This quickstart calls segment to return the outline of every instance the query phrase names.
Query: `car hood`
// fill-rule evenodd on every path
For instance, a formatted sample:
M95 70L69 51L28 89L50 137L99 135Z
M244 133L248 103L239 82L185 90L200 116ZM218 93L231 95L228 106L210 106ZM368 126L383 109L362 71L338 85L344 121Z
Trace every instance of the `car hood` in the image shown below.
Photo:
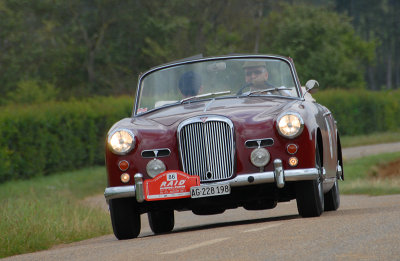
M229 118L234 122L241 122L254 123L274 119L282 112L287 110L299 101L287 98L262 96L263 97L249 97L233 98L215 99L203 101L199 101L162 108L134 118L134 124L143 125L147 125L151 122L155 122L164 126L170 126L178 123L185 119L201 115L221 115Z

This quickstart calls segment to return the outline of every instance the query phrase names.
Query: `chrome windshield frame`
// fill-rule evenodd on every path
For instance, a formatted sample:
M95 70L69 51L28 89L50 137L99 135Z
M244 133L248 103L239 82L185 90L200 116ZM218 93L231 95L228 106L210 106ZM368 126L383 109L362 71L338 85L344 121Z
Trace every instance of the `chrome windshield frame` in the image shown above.
M201 62L222 60L239 59L273 59L280 60L286 62L290 66L290 70L292 74L293 79L297 91L298 97L289 97L295 99L302 99L302 94L301 85L293 62L290 58L282 56L276 55L267 55L251 54L246 55L232 55L224 56L208 57L190 60L186 60L174 62L169 63L154 67L144 73L140 74L137 86L135 101L132 114L131 116L134 117L144 115L155 110L157 110L160 108L156 108L143 113L137 114L138 104L141 92L141 88L143 80L146 76L157 71L173 67L187 64L191 64ZM175 105L174 103L170 105Z

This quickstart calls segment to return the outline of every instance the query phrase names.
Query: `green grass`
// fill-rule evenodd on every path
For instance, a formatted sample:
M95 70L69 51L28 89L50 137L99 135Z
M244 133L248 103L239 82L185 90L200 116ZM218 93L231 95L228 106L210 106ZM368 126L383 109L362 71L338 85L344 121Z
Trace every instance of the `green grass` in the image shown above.
M105 167L93 167L78 171L58 174L45 177L40 177L25 181L13 181L0 185L0 258L8 256L46 249L58 244L72 242L111 233L111 226L108 213L100 209L89 207L81 202L84 197L104 192L106 184Z
M341 144L343 148L348 147L352 147L366 145L370 145L383 143L400 142L400 132L386 132L382 133L377 133L365 135L353 136L344 136L340 137L341 140Z
M344 168L345 180L339 183L341 194L358 194L377 195L396 194L400 194L400 177L380 178L376 176L376 170L378 166L400 158L400 152L394 153L382 154L346 161L344 163Z

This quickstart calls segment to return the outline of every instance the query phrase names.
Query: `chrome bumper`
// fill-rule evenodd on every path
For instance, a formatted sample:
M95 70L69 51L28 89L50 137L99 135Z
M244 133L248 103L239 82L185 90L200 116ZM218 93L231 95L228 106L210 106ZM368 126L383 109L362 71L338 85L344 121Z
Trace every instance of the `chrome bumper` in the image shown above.
M224 184L229 183L231 187L236 187L269 183L276 183L278 188L282 188L285 186L285 182L294 181L316 180L320 175L323 180L326 173L324 169L321 171L316 168L300 169L284 170L282 166L282 162L279 158L273 162L274 166L274 171L263 172L239 175L232 179L224 181L211 183L214 184L222 183ZM136 199L139 203L144 201L143 184L143 175L139 173L134 176L136 185L131 186L109 187L105 189L104 195L107 201L111 199L130 197L136 197Z

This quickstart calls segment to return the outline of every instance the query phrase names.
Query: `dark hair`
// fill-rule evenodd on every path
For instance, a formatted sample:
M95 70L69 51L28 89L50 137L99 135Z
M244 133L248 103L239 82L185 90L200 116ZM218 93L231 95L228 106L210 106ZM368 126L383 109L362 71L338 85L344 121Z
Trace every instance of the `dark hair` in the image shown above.
M179 88L182 94L186 97L193 96L197 95L201 86L201 76L198 74L192 71L186 71L181 77L179 81Z

